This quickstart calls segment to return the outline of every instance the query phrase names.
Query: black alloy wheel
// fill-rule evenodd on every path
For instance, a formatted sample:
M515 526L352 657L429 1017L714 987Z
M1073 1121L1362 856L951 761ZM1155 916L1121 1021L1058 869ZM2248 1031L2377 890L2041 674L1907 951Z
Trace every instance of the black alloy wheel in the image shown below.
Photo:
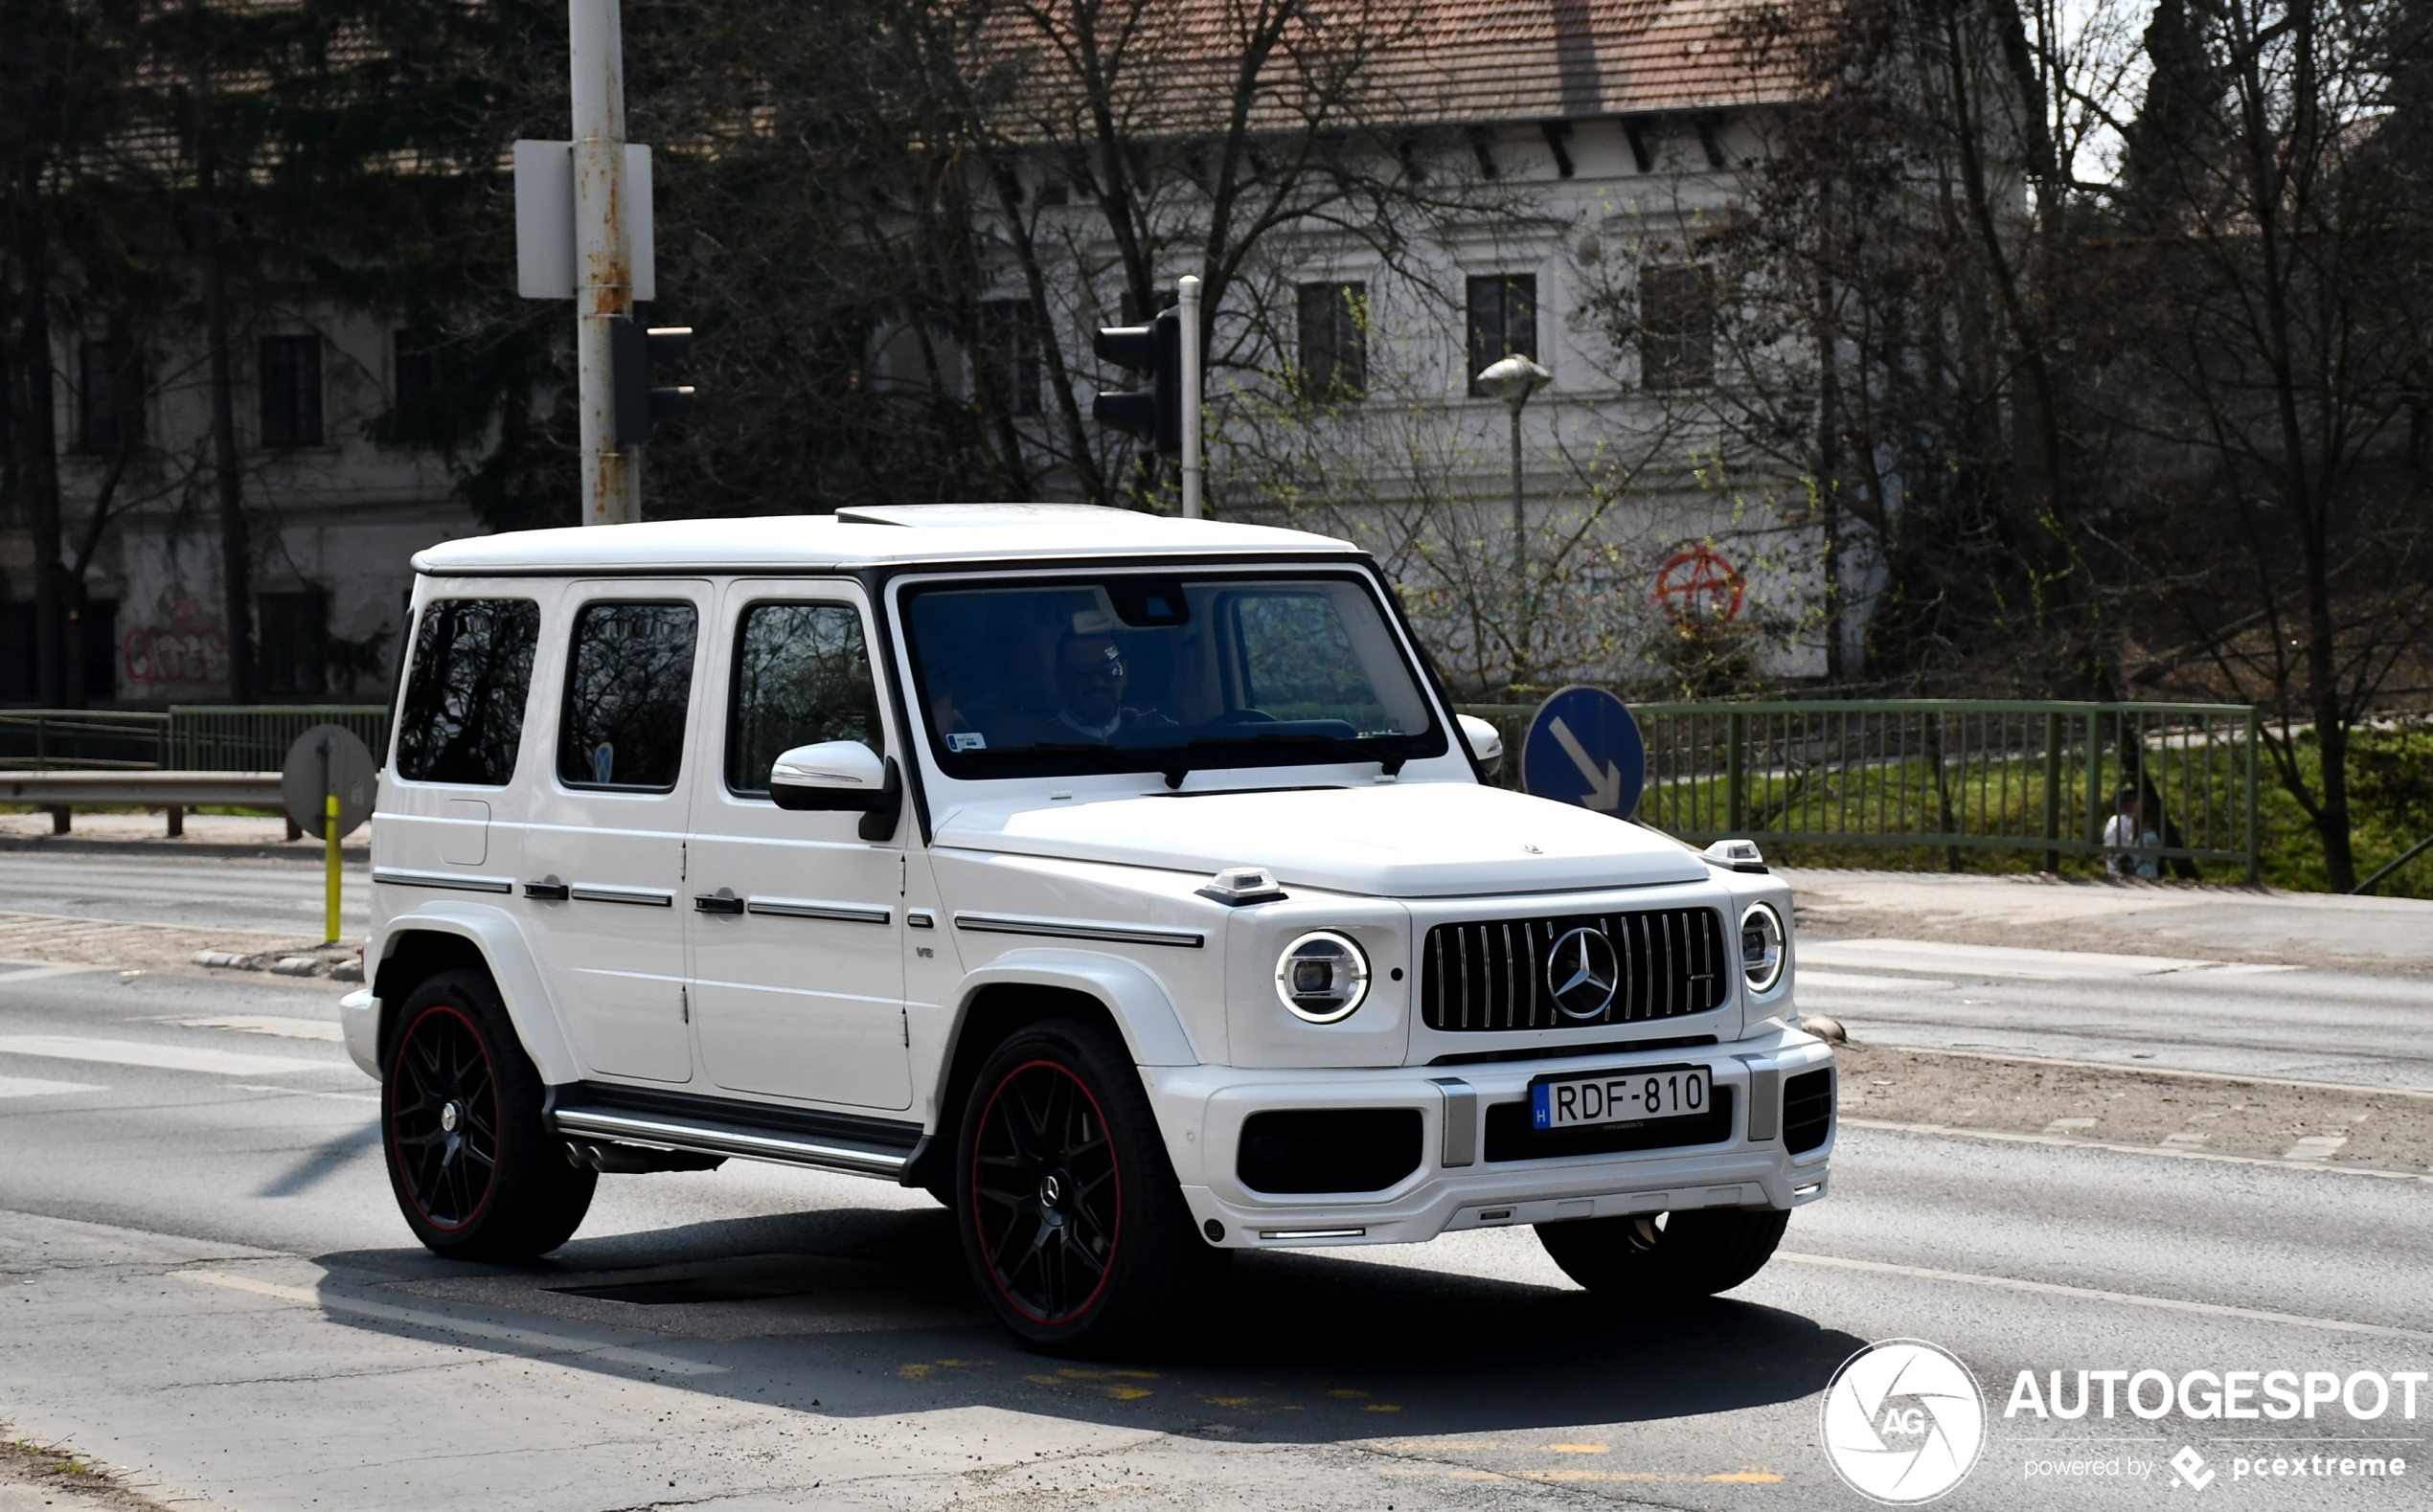
M444 1257L513 1262L532 1258L562 1245L581 1223L596 1188L597 1171L573 1164L545 1117L546 1088L518 1038L512 1019L486 971L457 970L441 973L417 985L400 1005L383 1063L381 1127L390 1182L403 1217L422 1245Z
M1053 1326L1072 1322L1097 1299L1108 1280L1122 1232L1122 1175L1103 1111L1086 1085L1068 1068L1044 1058L1016 1066L996 1084L972 1134L976 1236L996 1288L1007 1301L1035 1322Z
M400 1035L393 1066L396 1088L390 1118L392 1142L404 1193L426 1222L440 1230L461 1230L479 1215L491 1195L498 1165L499 1119L496 1078L483 1039L461 1008L443 1001L427 1006Z
M1229 1256L1204 1240L1186 1203L1137 1069L1124 1039L1103 1019L1079 1017L1035 1022L993 1048L977 1070L954 1137L953 1206L972 1283L998 1319L1029 1347L1053 1354L1098 1357L1152 1345L1208 1313L1206 1305Z

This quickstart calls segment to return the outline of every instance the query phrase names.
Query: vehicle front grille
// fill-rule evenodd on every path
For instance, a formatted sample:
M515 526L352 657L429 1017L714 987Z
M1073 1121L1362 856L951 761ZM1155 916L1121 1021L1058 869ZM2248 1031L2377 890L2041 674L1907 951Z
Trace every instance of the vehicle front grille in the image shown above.
M1823 1146L1830 1135L1834 1109L1833 1069L1828 1067L1790 1077L1784 1083L1783 1134L1785 1149L1794 1155Z
M1719 915L1712 908L1693 908L1440 925L1430 930L1423 949L1421 1019L1431 1029L1459 1032L1607 1026L1680 1017L1713 1010L1727 1000L1730 963ZM1611 948L1615 990L1600 1010L1583 1014L1558 1006L1549 970L1556 946L1580 929L1599 932ZM1566 977L1577 963L1566 959Z

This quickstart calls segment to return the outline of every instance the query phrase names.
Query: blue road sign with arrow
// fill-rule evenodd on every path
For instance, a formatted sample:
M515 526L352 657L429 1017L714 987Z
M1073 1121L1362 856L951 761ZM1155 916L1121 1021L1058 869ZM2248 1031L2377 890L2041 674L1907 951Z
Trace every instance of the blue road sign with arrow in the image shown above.
M1641 732L1626 707L1611 693L1597 688L1572 685L1549 696L1533 718L1524 741L1521 772L1528 793L1574 804L1617 818L1628 818L1636 809L1645 778L1646 753Z

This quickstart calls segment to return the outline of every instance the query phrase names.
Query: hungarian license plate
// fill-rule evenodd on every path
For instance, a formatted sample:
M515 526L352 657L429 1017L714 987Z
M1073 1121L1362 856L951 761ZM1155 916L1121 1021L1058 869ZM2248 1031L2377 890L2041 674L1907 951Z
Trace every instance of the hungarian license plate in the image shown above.
M1712 1108L1709 1070L1702 1066L1671 1066L1544 1077L1531 1083L1534 1130L1549 1131L1704 1116Z

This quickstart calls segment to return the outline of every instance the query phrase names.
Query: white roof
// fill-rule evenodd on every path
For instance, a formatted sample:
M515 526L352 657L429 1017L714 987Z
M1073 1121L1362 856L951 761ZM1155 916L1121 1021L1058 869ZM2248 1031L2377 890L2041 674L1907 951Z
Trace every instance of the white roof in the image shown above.
M1110 554L1349 553L1358 549L1345 541L1293 530L1177 518L1092 506L1019 504L943 504L847 509L836 514L704 519L514 532L450 540L415 554L415 570L430 575L524 574L759 572L944 562L1102 557Z

